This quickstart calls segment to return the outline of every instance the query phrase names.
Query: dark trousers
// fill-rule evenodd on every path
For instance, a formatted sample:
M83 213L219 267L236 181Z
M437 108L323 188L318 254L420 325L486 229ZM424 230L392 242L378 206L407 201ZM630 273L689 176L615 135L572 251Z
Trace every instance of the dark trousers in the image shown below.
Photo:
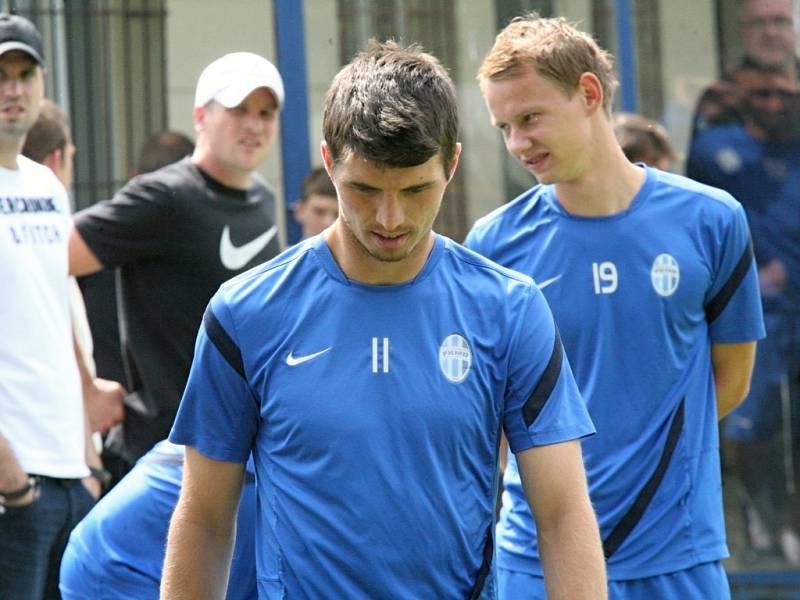
M94 504L94 499L79 479L57 479L42 477L39 484L39 497L29 505L17 507L6 507L6 512L0 516L0 600L48 600L60 598L58 587L61 558L71 530L88 512Z

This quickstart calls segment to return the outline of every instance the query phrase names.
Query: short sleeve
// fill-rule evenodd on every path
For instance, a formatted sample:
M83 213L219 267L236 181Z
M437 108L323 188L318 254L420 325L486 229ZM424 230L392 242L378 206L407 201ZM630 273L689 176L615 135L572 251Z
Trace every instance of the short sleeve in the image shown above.
M706 295L705 304L705 314L713 343L739 343L757 340L765 336L757 270L751 238L745 214L741 205L736 203L728 218L721 221L719 234L711 242L719 247L712 254L715 258L715 271L711 286Z
M170 234L173 224L173 191L153 177L145 175L133 179L110 200L101 202L79 212L75 216L75 226L83 239L105 268L112 268L134 261L157 256L162 252L165 242L173 238Z
M255 439L259 416L259 403L248 383L240 347L238 343L234 325L226 305L216 296L206 310L196 343L195 354L187 384L169 440L174 443L192 446L205 456L215 460L246 463Z
M485 239L485 230L481 231L479 227L473 226L467 235L464 241L464 246L476 252L485 256L489 256L485 252L486 244L484 243Z
M504 413L504 428L512 451L516 453L531 447L556 443L579 438L593 434L595 430L582 397L576 383L548 305L540 291L533 286L529 290L530 298L519 321L509 360L509 383L506 394Z

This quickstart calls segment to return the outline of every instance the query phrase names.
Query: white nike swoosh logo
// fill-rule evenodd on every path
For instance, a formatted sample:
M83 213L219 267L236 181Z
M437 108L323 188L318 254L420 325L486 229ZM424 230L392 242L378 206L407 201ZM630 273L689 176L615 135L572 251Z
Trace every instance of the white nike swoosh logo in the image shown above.
M220 259L224 267L230 270L237 270L243 267L259 254L275 236L277 232L277 226L273 226L262 234L250 241L238 247L233 245L230 238L230 228L226 225L223 230L220 242Z
M560 279L563 276L560 274L556 276L543 281L541 283L537 283L539 289L542 290L553 283Z
M331 350L331 346L327 348L312 354L300 356L293 356L292 352L289 353L286 358L286 364L289 366L295 366L309 361L322 355Z

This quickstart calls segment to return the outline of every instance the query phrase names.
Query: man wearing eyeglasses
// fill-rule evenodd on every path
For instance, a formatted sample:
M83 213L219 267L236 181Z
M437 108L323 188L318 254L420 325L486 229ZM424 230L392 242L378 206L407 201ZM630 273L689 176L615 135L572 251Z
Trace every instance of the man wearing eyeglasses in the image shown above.
M788 492L800 481L800 314L800 230L797 217L800 198L797 191L800 174L800 82L795 72L773 66L760 68L746 67L739 71L739 102L736 107L742 121L708 125L696 133L687 162L687 173L690 177L726 190L736 196L746 209L755 248L767 336L758 346L750 391L746 399L724 422L723 434L737 467L744 510L747 546L753 557L780 552L792 568L800 565L800 494Z
M747 87L747 75L754 70L782 70L795 82L800 80L800 59L795 53L796 24L794 19L793 0L740 0L740 35L743 57L736 69L725 74L717 81L704 90L697 105L692 124L692 139L696 136L698 131L710 126L731 123L741 123L744 119L741 109L743 93Z

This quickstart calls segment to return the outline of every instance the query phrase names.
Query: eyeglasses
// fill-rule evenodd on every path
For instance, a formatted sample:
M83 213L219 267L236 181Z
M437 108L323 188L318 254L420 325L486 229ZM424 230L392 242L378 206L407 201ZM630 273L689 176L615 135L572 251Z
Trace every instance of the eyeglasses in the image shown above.
M756 17L743 21L743 25L748 28L764 31L770 24L773 28L783 30L793 28L794 24L793 20L789 17L783 16L776 16L772 17Z
M749 92L750 97L760 100L766 100L770 98L775 98L780 100L783 102L788 102L800 100L800 92L767 88L760 88L758 89L754 89Z

